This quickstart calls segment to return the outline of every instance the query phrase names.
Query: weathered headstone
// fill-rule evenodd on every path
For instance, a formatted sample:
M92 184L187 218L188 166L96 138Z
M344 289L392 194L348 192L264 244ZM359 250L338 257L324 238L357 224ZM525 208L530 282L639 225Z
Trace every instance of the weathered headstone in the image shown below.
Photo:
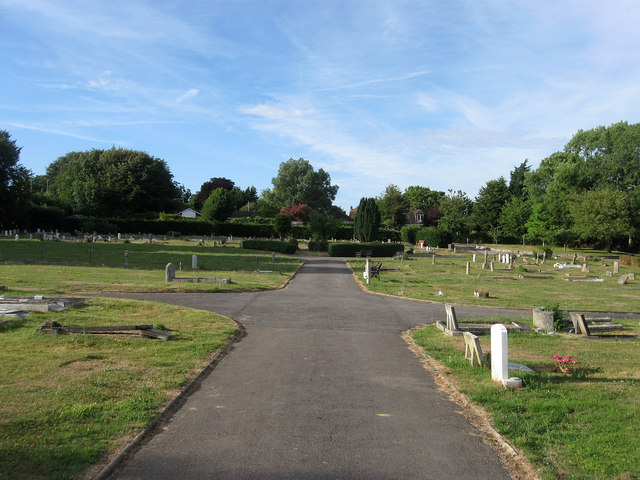
M445 304L445 308L447 320L446 328L451 331L455 331L459 330L459 328L456 315L455 310L453 306L449 304Z
M165 281L168 282L172 282L175 278L175 267L173 263L168 263L165 268Z
M470 262L466 262L466 274L469 275L470 273Z
M618 274L620 271L620 266L619 261L614 261L613 268L613 272L614 274Z
M121 233L118 233L117 236L118 241L121 241L122 240L122 236Z
M476 260L476 254L474 253L472 257L472 260L475 264Z
M469 332L464 332L465 350L465 359L470 361L471 366L483 366L483 357L481 348L478 336L475 335Z
M533 317L533 323L535 327L544 329L546 331L554 331L554 323L555 315L553 311L548 311L538 307L533 309L532 313Z
M18 234L16 232L15 237L15 241L19 241L19 237L20 238Z
M624 285L627 283L628 279L628 275L625 274L620 277L617 284Z
M508 380L508 333L503 324L493 324L490 329L491 335L491 364L492 380L498 382L502 383Z
M275 254L273 251L271 254L271 258L272 262L275 262Z
M493 272L494 272L494 262L492 262L494 261L490 262L490 271Z
M129 259L129 254L128 250L125 250L124 256L125 258L125 263L124 268L129 268L128 257Z
M370 284L371 268L371 262L370 258L367 258L365 262L365 278L366 284Z
M197 255L193 254L195 255L192 255L192 269L197 270L198 268L198 264Z
M432 264L435 265L436 263L436 255L434 255L436 254L432 255Z

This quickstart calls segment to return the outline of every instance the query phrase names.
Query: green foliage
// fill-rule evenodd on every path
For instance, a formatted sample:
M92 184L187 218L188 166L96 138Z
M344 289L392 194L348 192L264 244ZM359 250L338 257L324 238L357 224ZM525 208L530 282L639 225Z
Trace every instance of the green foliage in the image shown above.
M254 239L249 239L242 242L242 248L256 250L263 250L288 254L294 254L297 250L297 242Z
M318 212L311 214L309 226L312 237L316 240L326 245L327 239L334 236L338 229L338 224L336 219L332 216L325 213Z
M273 189L263 192L263 198L278 211L292 204L307 204L311 210L329 210L338 190L338 186L331 185L331 176L321 168L316 172L311 164L302 158L295 160L291 157L288 161L281 163L276 177L272 179Z
M216 188L210 195L204 203L201 214L204 220L213 221L224 221L232 214L235 209L235 204L230 191L223 188Z
M494 231L498 228L500 215L503 207L507 201L509 194L508 187L504 178L500 177L499 179L488 181L484 187L480 188L473 211L472 220L478 229L484 232L490 232ZM497 238L494 238L494 242L497 242Z
M382 228L378 230L377 241L384 242L401 242L401 235L400 231L389 229ZM346 239L352 239L350 237Z
M435 227L428 227L419 230L416 234L416 242L423 240L425 245L425 246L436 247L443 247L447 244L450 239L446 232L442 232L442 231Z
M291 220L289 216L284 214L279 214L275 216L273 223L274 229L279 236L281 240L287 237L291 233L292 229L292 224Z
M406 224L407 204L400 189L395 185L392 184L387 186L384 193L379 199L378 204L380 210L381 220L385 225L389 225L396 228Z
M413 245L416 243L416 235L421 229L421 227L413 225L408 225L401 228L401 238L403 242Z
M329 244L328 252L331 257L356 257L356 252L364 250L371 250L371 257L393 257L395 254L404 250L404 245L396 243L357 243L338 242Z
M458 238L469 233L469 224L468 217L472 203L465 193L461 191L455 192L449 189L449 194L442 199L440 205L442 216L438 221L438 228L442 231L448 232L453 238Z
M144 212L173 211L183 204L179 198L181 193L174 183L172 175L165 161L155 158L144 152L117 148L107 150L94 150L86 152L71 152L60 158L48 166L47 175L50 190L49 194L75 213L109 215L119 214L126 215Z
M530 204L521 197L513 196L507 201L503 207L498 220L499 227L503 235L513 238L521 238L527 231L526 225L531 215L532 211Z
M363 242L370 242L376 240L378 231L380 226L381 218L380 212L374 198L368 198L364 197L360 201L356 215L354 227L354 232L357 239Z
M628 193L610 189L588 191L581 194L572 196L570 203L570 215L573 221L573 230L579 238L588 241L593 241L606 246L609 253L615 240L632 234L632 215L629 200Z
M202 209L206 201L215 190L221 188L230 192L234 189L234 182L228 179L216 177L205 182L201 185L200 189L194 196L192 200L194 208L198 210Z
M0 129L0 226L13 227L24 225L24 211L30 196L29 180L32 176L32 172L18 163L21 147L18 147L15 140L11 140L9 132Z
M427 187L417 186L411 186L405 189L403 196L408 208L409 212L413 212L419 209L426 213L429 207L433 207L439 205L441 201L445 196L445 192L431 190Z
M308 250L314 252L327 252L329 243L327 241L319 240L313 240L308 242Z

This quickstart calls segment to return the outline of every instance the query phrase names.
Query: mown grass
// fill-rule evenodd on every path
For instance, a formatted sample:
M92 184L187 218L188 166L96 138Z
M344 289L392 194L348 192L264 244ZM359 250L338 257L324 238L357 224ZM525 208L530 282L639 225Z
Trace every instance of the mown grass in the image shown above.
M178 241L160 244L138 243L127 243L45 242L30 240L4 240L0 241L0 285L7 286L12 294L52 294L112 291L192 291L207 292L241 290L264 290L278 287L297 269L301 262L298 258L276 255L274 260L269 252L247 250L235 247L200 246L193 242ZM164 268L169 261L175 265L177 277L231 278L231 284L164 282ZM191 269L193 254L198 256L198 270ZM129 268L124 268L127 250Z
M523 451L546 479L591 479L640 478L640 343L611 336L607 339L589 339L566 335L550 336L528 333L509 334L509 361L526 365L534 369L536 373L512 372L511 376L523 377L525 387L519 390L509 391L493 383L488 369L471 367L464 359L464 340L459 337L447 337L433 325L414 332L414 340L425 349L426 353L446 366L447 371L470 399L486 408L494 419L496 428L510 443ZM555 361L552 354L573 355L579 362L573 376L553 372ZM623 321L626 335L640 335L640 328L637 321ZM480 336L483 353L490 352L490 336Z
M45 478L66 479L74 478L149 423L161 407L183 387L209 360L213 352L236 331L236 326L226 318L211 313L159 304L109 299L93 299L86 306L57 313L35 314L0 330L0 463L0 478L23 479ZM165 342L139 337L120 337L89 335L47 335L36 332L36 327L46 320L54 320L66 325L162 324L173 331L175 337Z
M607 276L607 271L612 271L613 261L600 259L589 263L589 273L582 273L580 269L558 269L553 266L556 261L569 263L567 259L559 260L548 259L544 265L534 265L535 257L519 258L513 270L508 270L506 265L495 262L493 272L488 269L482 269L483 256L478 253L476 263L472 262L472 254L459 255L437 255L433 265L431 256L415 256L409 260L385 259L372 259L372 263L382 262L381 279L373 279L368 287L371 291L437 302L516 308L533 308L558 303L560 308L567 310L603 311L618 312L640 312L640 268L621 267L620 273L636 273L636 280L624 285L618 285L619 275ZM350 264L360 280L364 265L364 260L350 259ZM604 279L602 283L570 281L584 277ZM474 297L475 290L489 292L489 298ZM470 274L466 275L466 264L471 261Z

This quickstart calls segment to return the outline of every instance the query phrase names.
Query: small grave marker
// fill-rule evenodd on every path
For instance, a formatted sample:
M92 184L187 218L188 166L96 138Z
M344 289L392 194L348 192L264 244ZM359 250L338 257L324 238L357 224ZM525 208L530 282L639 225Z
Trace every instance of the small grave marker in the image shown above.
M197 255L193 254L195 255L192 255L192 269L197 270L198 268L198 262Z
M619 261L614 261L613 268L613 272L614 274L618 274L620 271L620 266Z
M172 282L175 278L175 267L173 263L168 263L165 268L165 281L168 282Z
M478 336L475 335L469 332L464 332L463 336L465 341L465 359L470 361L471 366L483 366L483 356Z
M495 324L491 326L491 362L492 380L502 383L508 380L508 334L506 328L501 324Z

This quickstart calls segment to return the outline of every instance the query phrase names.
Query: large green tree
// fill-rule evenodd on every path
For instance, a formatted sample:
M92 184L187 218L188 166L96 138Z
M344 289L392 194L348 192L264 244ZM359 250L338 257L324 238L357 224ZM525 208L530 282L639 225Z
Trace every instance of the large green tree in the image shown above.
M322 169L315 171L312 165L306 160L302 158L296 160L292 158L280 164L277 176L272 179L273 188L263 192L263 196L267 202L281 209L293 204L307 204L311 210L329 210L338 190L338 186L332 185L330 175Z
M363 242L371 242L376 240L381 220L380 212L375 199L363 197L360 201L355 218L354 229L354 233L357 239Z
M235 205L233 197L230 191L224 188L218 188L213 190L209 196L205 201L203 205L201 214L203 219L211 221L224 221L235 211Z
M98 215L125 215L148 212L171 211L182 205L180 190L173 181L173 177L165 161L155 158L144 152L119 148L114 148L107 150L95 150L84 152L72 152L58 159L47 167L47 178L49 182L49 194L60 201L64 206L75 213Z
M469 213L471 209L472 203L465 193L459 190L456 192L449 190L447 195L441 200L440 209L442 216L438 221L438 228L443 231L448 233L453 239L460 239L464 235L469 234Z
M226 178L216 177L210 179L202 184L198 192L194 195L192 200L194 208L198 210L202 209L205 202L209 197L213 191L219 188L222 188L228 191L231 191L236 188L234 182ZM240 203L243 199L239 199Z
M428 187L416 186L410 186L405 189L403 196L406 202L409 213L419 209L426 213L428 209L439 205L441 201L445 196L444 192L432 190Z
M30 190L29 187L29 180L32 176L31 171L19 164L19 158L21 147L16 146L16 141L11 139L9 132L0 129L0 225L7 227L19 227L29 199Z
M478 230L484 232L491 234L496 242L499 230L499 220L502 209L509 198L509 191L504 176L498 179L488 181L485 186L481 188L475 202L472 220Z
M383 224L398 228L402 226L406 223L407 205L402 192L396 185L390 184L385 189L378 202L381 216L381 220Z
M570 215L573 220L573 229L577 236L586 242L593 242L606 246L608 252L611 252L612 246L617 240L619 242L632 234L632 213L630 207L629 197L626 193L610 189L588 191L572 197L570 203Z
M529 202L518 196L514 196L507 201L503 207L499 218L498 223L501 233L507 237L520 238L524 244L527 228L526 224L530 217L532 212L531 206Z

